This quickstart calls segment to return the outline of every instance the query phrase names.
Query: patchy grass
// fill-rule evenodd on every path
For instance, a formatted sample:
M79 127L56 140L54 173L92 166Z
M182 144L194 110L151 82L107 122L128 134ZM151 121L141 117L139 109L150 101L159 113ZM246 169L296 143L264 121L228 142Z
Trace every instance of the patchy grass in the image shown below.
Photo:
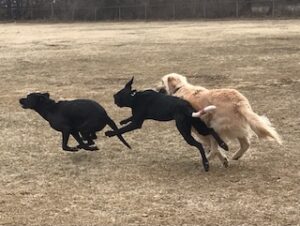
M0 24L0 123L1 127L0 136L0 225L225 225L297 225L300 221L299 206L300 182L299 166L300 104L300 25L298 20L270 21L236 21L120 23L29 24ZM77 153L66 153L61 150L61 136L49 127L46 121L32 111L21 109L17 100L30 91L41 90L50 92L53 98L91 98L101 103L115 120L119 121L130 114L129 109L119 109L113 103L112 95L134 74L136 79L135 86L139 89L153 87L163 75L172 72L186 74L192 83L212 88L225 87L237 88L248 97L255 111L268 116L285 139L283 146L254 139L251 148L240 161L230 161L229 169L224 169L218 160L211 161L211 169L209 173L204 172L196 149L189 146L184 142L172 123L146 122L141 130L126 134L126 139L134 149L128 150L115 138L107 138L99 131L97 143L101 150L93 153L81 151ZM230 156L238 148L236 144L230 144Z

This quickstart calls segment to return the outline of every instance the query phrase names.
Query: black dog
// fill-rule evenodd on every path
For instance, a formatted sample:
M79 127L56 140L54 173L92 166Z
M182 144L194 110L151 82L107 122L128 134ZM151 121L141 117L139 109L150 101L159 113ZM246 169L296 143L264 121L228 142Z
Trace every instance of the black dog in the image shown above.
M160 121L166 121L175 120L177 128L188 144L197 147L201 154L204 168L207 172L209 168L209 164L202 145L191 136L191 129L192 125L201 135L212 135L223 149L227 150L229 149L225 143L213 129L207 127L205 123L199 118L193 118L192 115L195 111L188 102L176 97L170 96L156 92L152 90L147 90L139 92L132 90L133 77L125 86L124 88L114 95L115 104L121 107L128 107L132 108L132 117L121 121L122 125L131 122L130 124L114 131L108 131L104 134L109 137L122 134L142 127L144 120L149 119Z
M24 109L30 109L34 110L41 115L44 119L48 121L51 127L56 130L62 132L62 148L66 151L77 151L81 148L92 151L99 149L96 147L89 147L95 142L92 140L97 139L96 132L102 130L107 124L114 130L118 129L114 122L107 114L103 107L96 102L91 100L79 99L68 101L60 101L56 103L55 101L51 99L48 93L31 93L25 98L21 98L19 101ZM79 144L76 149L68 146L68 141L70 134L74 137ZM121 135L117 137L129 148L131 148ZM83 140L87 141L87 144L83 142Z

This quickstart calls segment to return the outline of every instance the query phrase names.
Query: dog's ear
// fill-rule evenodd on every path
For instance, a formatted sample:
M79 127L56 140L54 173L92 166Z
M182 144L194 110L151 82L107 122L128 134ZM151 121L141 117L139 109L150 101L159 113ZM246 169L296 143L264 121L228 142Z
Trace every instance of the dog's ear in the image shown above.
M131 80L125 85L126 88L130 88L131 90L133 82L134 78L134 75Z
M43 96L49 99L50 97L50 95L47 91L46 93L42 93L42 97Z
M170 76L170 78L169 76L167 80L169 84L170 83L174 81L176 79L174 77Z
M47 102L49 99L49 94L47 93L40 93L38 96L38 101L41 103Z
M167 83L169 84L167 84L169 92L172 93L174 93L172 92L176 89L177 83L177 79L171 76L169 78L168 76Z

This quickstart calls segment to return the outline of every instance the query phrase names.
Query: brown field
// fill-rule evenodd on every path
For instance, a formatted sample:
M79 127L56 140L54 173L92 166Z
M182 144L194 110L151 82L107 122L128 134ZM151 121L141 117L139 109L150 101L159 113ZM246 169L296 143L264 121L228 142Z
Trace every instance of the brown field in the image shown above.
M299 150L300 134L300 20L257 21L218 21L102 23L46 24L0 24L0 128L0 225L53 225L57 226L76 225L225 225L300 225L300 154ZM129 109L119 109L113 103L112 95L134 74L136 79L135 88L142 89L153 87L162 75L171 72L181 73L188 76L191 82L211 88L226 87L236 88L249 98L255 111L268 116L284 139L283 146L253 138L251 149L238 161L229 160L230 167L225 169L217 159L210 162L210 172L205 173L199 159L198 151L185 143L172 122L166 123L147 121L141 130L129 133L124 136L134 149L129 150L115 138L106 138L103 131L99 132L97 143L100 148L97 152L85 152L69 153L61 151L61 135L49 127L48 123L33 111L21 109L17 100L31 91L49 91L54 99L65 98L91 98L102 104L116 123L130 114ZM237 150L237 143L231 143L229 157Z

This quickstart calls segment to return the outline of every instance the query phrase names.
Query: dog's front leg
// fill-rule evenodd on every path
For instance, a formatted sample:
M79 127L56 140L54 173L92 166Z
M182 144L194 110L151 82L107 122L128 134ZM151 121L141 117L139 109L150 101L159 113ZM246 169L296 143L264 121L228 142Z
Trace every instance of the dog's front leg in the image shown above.
M70 134L69 130L65 130L63 131L62 132L62 149L66 151L75 152L79 150L77 148L73 148L68 146L68 142Z
M124 133L132 131L136 129L138 129L142 127L142 123L139 123L134 121L128 125L121 128L117 130L111 131L106 131L105 134L106 136L110 137L118 135L122 135Z
M120 125L124 125L132 121L133 117L134 116L132 116L128 118L121 121L120 120Z

